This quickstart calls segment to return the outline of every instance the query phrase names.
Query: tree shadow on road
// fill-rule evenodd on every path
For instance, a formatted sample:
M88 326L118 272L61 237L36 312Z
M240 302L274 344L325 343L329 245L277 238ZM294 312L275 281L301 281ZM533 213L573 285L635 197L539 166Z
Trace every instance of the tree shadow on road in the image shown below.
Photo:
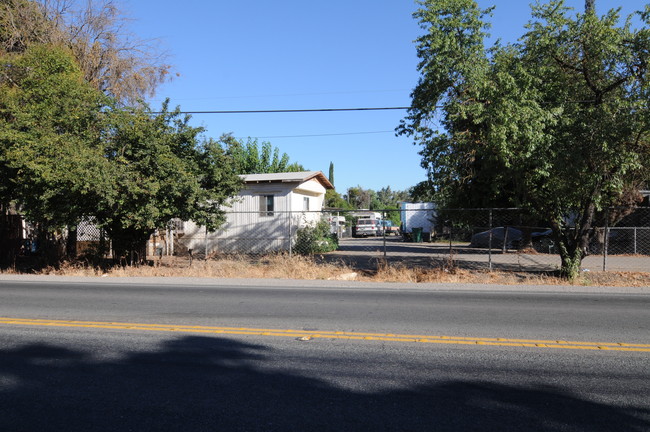
M304 366L301 359L293 359L294 367L268 366L281 353L268 347L224 338L187 336L167 341L156 349L130 352L109 360L97 360L93 354L44 343L31 344L0 350L0 431L385 431L641 431L650 429L650 414L646 409L630 407L622 408L580 398L553 387L510 386L477 380L433 377L405 388L372 391L355 391L310 376L304 370L328 367L328 363ZM332 365L336 370L348 368L352 380L365 381L348 365Z

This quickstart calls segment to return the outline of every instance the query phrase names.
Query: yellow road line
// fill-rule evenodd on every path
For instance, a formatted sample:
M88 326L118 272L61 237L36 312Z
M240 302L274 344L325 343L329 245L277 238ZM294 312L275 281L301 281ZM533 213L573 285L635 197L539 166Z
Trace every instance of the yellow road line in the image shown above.
M650 344L644 344L613 342L590 342L555 340L516 339L506 338L480 338L433 335L417 335L382 333L347 332L339 331L321 331L315 332L302 330L286 329L245 328L227 327L159 324L62 320L32 319L0 317L0 325L37 326L110 329L148 331L194 333L267 336L318 339L333 339L425 343L469 345L500 346L542 348L625 351L650 352Z

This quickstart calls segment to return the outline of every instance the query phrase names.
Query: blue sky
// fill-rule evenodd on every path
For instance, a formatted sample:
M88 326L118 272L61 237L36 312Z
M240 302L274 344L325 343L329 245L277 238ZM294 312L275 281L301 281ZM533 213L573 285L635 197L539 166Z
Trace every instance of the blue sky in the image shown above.
M123 0L122 7L132 20L130 30L141 38L158 38L179 76L160 87L151 104L155 109L166 96L184 111L306 109L410 106L410 91L418 83L417 58L413 41L422 32L411 15L418 6L410 0L333 0L317 2L306 0L257 0L241 1L219 0ZM341 193L356 185L377 190L389 185L394 191L406 189L425 179L417 147L406 137L396 137L394 131L406 111L385 111L249 114L194 114L192 124L207 128L206 136L217 138L228 131L238 138L258 137L260 141L268 141L308 169L328 172L330 161L335 165L335 187ZM530 15L529 2L516 0L478 0L481 7L496 6L492 20L492 35L508 42L518 39ZM601 14L610 8L622 6L624 15L643 7L645 0L597 0L597 11ZM568 0L567 4L583 11L584 0Z

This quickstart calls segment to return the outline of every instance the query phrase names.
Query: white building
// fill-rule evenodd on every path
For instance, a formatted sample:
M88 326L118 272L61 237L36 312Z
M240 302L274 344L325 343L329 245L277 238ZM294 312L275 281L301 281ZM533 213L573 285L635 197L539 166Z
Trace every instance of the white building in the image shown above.
M332 185L321 171L306 171L303 172L242 175L245 185L237 197L233 199L231 208L227 209L227 221L218 231L210 233L205 228L190 221L183 223L182 231L178 233L178 242L184 247L198 253L261 253L273 251L290 250L298 229L321 220L326 189L333 189Z

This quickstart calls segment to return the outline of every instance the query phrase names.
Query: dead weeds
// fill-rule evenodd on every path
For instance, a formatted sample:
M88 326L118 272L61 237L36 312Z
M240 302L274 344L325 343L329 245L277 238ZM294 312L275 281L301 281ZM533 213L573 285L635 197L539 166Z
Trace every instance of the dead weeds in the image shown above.
M377 260L375 269L358 270L341 262L329 263L309 257L284 254L278 254L259 259L254 259L244 256L215 257L207 260L190 260L180 257L164 257L153 261L151 265L125 267L117 266L105 269L91 266L86 263L65 263L57 268L48 267L31 274L75 276L132 277L188 277L211 278L257 278L323 280L341 279L352 280L375 282L428 283L460 283L520 285L559 285L612 286L650 287L650 273L630 272L584 272L576 281L568 282L551 274L524 272L485 271L462 269L446 262L441 265L432 265L428 267L413 267L400 263L389 263L384 260ZM18 274L17 270L8 270L3 273Z

